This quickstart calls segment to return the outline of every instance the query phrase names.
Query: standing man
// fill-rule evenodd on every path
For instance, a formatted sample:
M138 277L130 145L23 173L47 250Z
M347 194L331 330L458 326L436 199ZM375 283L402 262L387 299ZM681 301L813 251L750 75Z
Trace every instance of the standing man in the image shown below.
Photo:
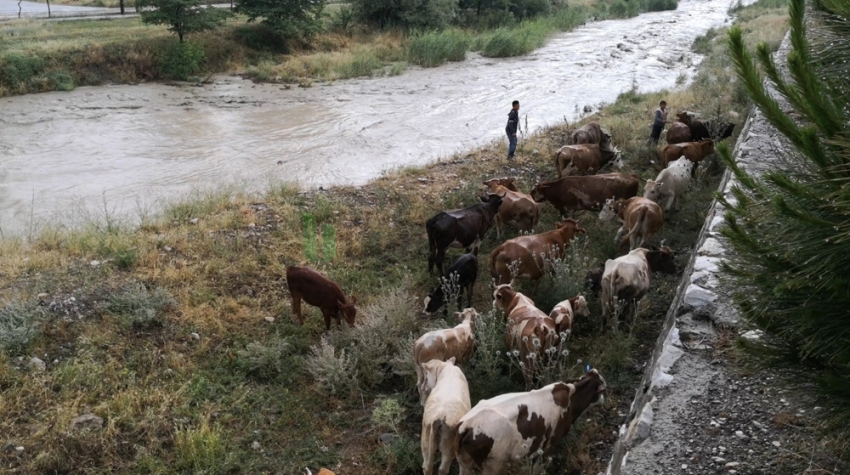
M512 103L512 108L509 113L507 125L505 130L509 140L508 159L513 160L517 144L517 133L519 121L518 116L518 111L520 107L519 101L515 100Z
M667 120L666 101L662 100L659 105L659 107L655 112L650 141L657 144L661 133Z

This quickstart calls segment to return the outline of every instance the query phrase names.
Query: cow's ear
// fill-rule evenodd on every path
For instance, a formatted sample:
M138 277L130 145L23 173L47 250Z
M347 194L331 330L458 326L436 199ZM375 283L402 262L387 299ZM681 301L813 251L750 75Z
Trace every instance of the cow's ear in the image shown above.
M455 365L456 361L456 359L453 355L453 357L449 358L446 362L450 364Z

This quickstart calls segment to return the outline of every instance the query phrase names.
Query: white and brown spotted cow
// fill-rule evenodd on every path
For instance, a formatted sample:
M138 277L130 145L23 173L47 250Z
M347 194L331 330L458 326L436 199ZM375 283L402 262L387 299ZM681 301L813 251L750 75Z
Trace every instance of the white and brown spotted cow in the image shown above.
M494 292L494 305L505 312L506 322L506 342L509 349L518 352L518 357L523 364L523 373L526 383L526 389L530 389L540 363L537 359L545 358L548 349L557 345L558 339L554 321L547 315L537 308L532 300L526 296L512 289L510 284L504 284L497 287Z
M460 420L457 443L457 457L461 467L460 475L470 475L474 469L482 470L484 475L499 475L506 470L510 462L520 461L539 451L546 452L566 435L579 416L590 407L603 402L607 384L595 369L590 371L581 378L567 383L559 382L528 392L504 394L491 399L481 401Z
M457 430L461 417L469 411L471 406L467 380L460 368L454 366L455 358L451 357L447 362L432 360L422 365L425 378L425 385L430 394L425 405L423 416L421 436L421 448L423 459L423 470L425 475L432 475L434 460L438 447L442 456L439 475L447 475L455 458Z
M652 273L658 271L669 273L676 273L674 253L665 245L660 250L636 249L625 255L613 260L606 261L601 283L601 302L604 325L609 326L616 330L618 326L618 314L633 315L637 310L637 303L649 290Z
M457 312L453 315L463 322L453 328L431 331L421 336L414 344L414 363L417 376L417 387L419 391L421 404L425 405L428 395L428 390L425 386L424 374L422 365L432 360L446 361L454 357L459 364L468 361L472 354L474 343L474 330L475 320L478 315L474 309L468 308L461 312Z
M565 300L557 304L550 313L549 317L554 321L556 330L560 338L569 337L574 319L576 315L588 317L590 314L586 299L581 294L573 298Z

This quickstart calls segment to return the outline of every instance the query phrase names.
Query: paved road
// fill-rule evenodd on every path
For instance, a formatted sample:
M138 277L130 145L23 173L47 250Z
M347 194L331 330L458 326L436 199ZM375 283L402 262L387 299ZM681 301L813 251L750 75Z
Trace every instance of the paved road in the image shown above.
M116 14L120 13L120 8L91 7L87 7L51 4L50 9L51 16L58 17L95 15ZM48 17L48 8L46 3L40 3L28 1L20 1L20 7L21 17ZM9 19L18 17L19 9L19 4L17 0L0 0L0 20ZM130 8L128 13L134 11Z

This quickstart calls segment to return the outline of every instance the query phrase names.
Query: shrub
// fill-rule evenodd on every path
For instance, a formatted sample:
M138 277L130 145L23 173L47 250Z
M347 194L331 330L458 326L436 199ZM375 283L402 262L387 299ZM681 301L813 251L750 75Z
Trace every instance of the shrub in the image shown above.
M174 43L166 50L161 59L160 66L163 76L174 79L183 80L188 80L190 76L199 72L204 61L205 57L203 49L198 45L187 43Z
M386 398L372 411L372 423L378 428L391 430L394 434L399 435L401 432L399 427L404 418L405 409L399 403L397 399L393 398Z
M307 370L324 391L332 395L347 395L352 393L357 386L357 378L356 359L347 354L345 348L338 351L324 337L319 344L311 348L311 352L306 361Z
M609 7L608 11L610 16L616 18L623 18L629 16L629 7L624 0L614 0Z
M587 9L580 7L574 7L560 10L548 19L549 22L554 29L561 31L569 31L585 23L587 19ZM633 4L637 2L629 2Z
M181 472L199 474L227 473L227 468L232 464L224 435L218 426L212 427L205 420L198 429L177 429L174 440L175 453L176 457L175 465Z
M551 5L549 0L512 0L509 9L512 14L519 20L528 19L539 16L548 16L551 12Z
M51 89L65 91L70 91L75 88L75 84L73 79L71 75L64 71L54 71L49 74L48 78Z
M3 55L0 59L0 83L1 83L12 89L20 89L30 83L34 77L41 73L44 67L44 60L38 57L31 56L20 53L10 52Z
M405 437L400 437L387 444L381 445L373 455L372 458L377 465L385 467L385 473L389 473L401 475L417 475L422 473L420 444L418 440Z
M383 67L383 63L377 56L374 50L366 49L357 51L336 70L340 78L350 78L367 76L371 76ZM323 253L323 257L328 261L327 257ZM312 230L316 229L314 224Z
M21 303L19 302L10 302L0 310L0 350L12 355L25 353L26 349L30 343L39 333L40 313L35 305Z
M425 67L433 67L438 66L448 61L461 61L465 59L466 52L471 44L471 37L465 32L455 28L438 31L416 34L412 37L408 49L408 60L412 63Z
M299 360L292 357L292 350L289 339L276 338L266 344L255 342L249 343L244 350L237 351L236 366L247 375L261 381L269 381L285 374L292 374L299 365Z
M322 0L238 0L236 7L236 12L247 16L250 23L261 17L262 23L272 29L282 38L310 38L323 29L321 17L326 2Z
M551 30L549 25L543 21L525 22L517 28L501 28L486 36L480 49L483 56L490 57L511 57L524 55L544 45Z
M130 286L119 293L109 297L107 304L108 311L117 316L122 323L136 330L143 330L161 326L164 322L164 314L169 310L177 307L177 303L164 289L157 288L150 292L143 284L138 283Z
M393 27L430 29L437 29L446 27L455 20L457 11L457 2L453 0L353 0L352 3L358 18L365 23L375 25L380 28Z
M659 11L676 10L678 6L678 0L643 0L643 7L644 11L650 12Z
M226 19L232 15L231 11L227 9L215 8L211 6L201 7L201 0L137 0L134 8L139 12L144 23L158 25L167 25L170 31L178 35L179 42L183 43L185 35L192 33L209 30L220 26Z
M350 35L355 22L355 11L349 4L343 5L336 11L331 14L331 21L330 25L332 30L343 32Z

